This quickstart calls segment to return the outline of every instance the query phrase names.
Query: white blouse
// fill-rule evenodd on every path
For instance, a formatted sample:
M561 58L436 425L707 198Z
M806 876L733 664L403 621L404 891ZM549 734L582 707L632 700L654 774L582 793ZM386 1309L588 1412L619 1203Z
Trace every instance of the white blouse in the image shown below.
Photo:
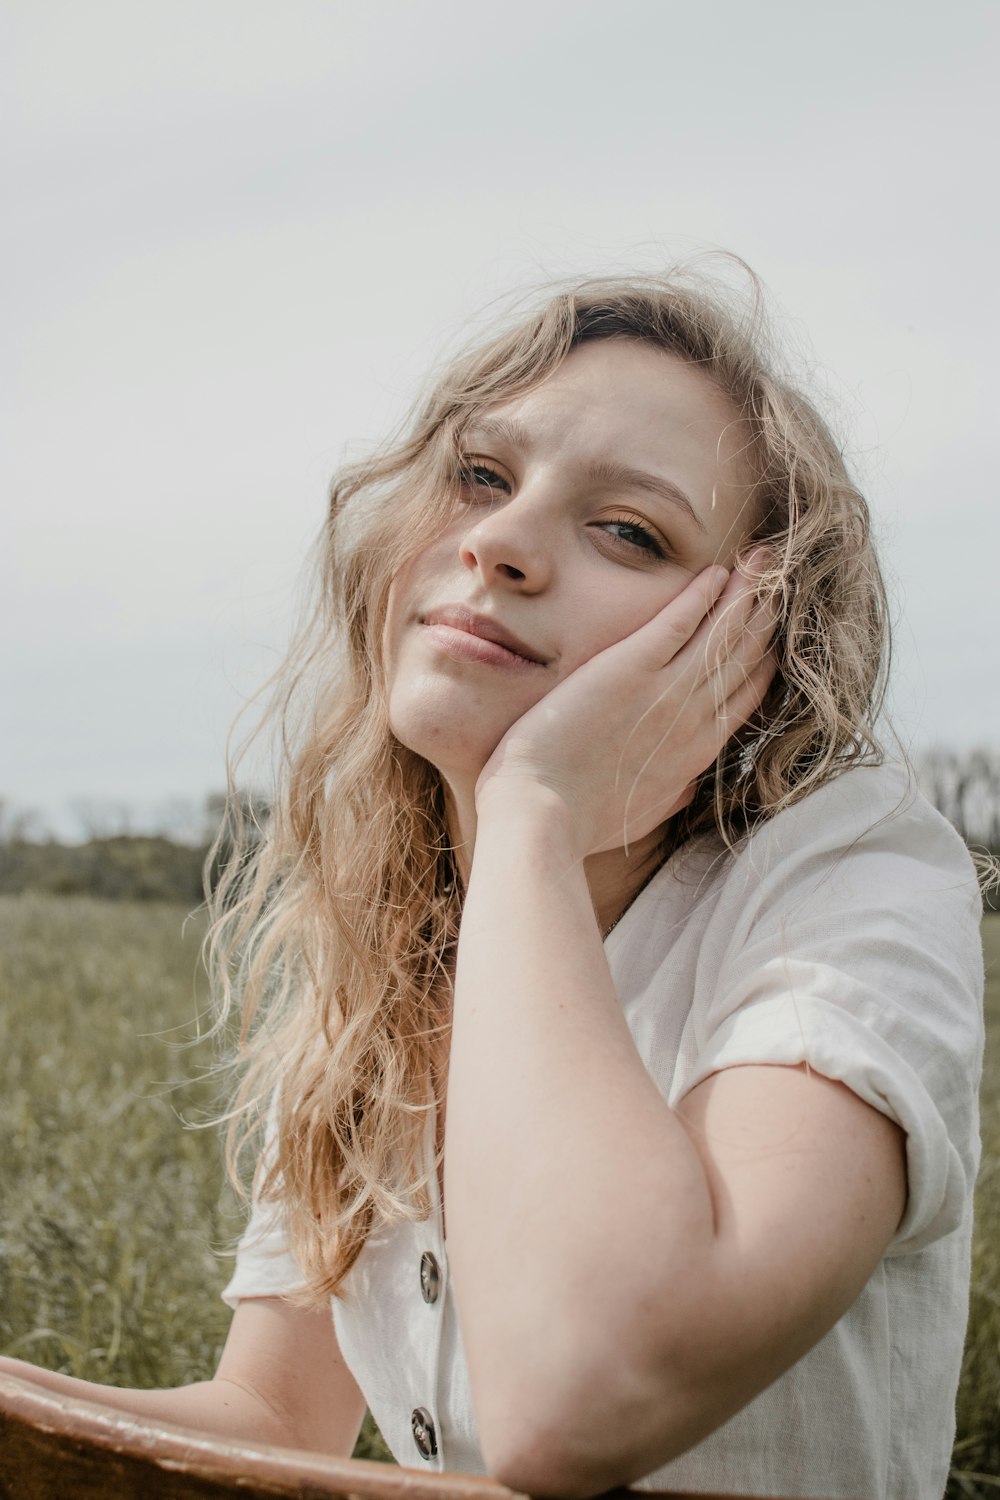
M800 1064L841 1082L901 1126L907 1137L908 1200L904 1218L881 1263L851 1308L813 1349L708 1438L639 1482L640 1487L878 1500L941 1500L954 1436L954 1408L968 1308L972 1195L978 1164L978 1094L983 1048L980 901L968 853L954 832L895 766L852 769L761 827L731 854L715 840L700 840L666 864L606 940L606 955L629 1027L644 1064L671 1106L714 1071L737 1064ZM470 1382L450 1279L433 1163L434 1121L428 1119L425 1151L434 1204L429 1220L396 1224L372 1234L331 1308L341 1349L396 1459L405 1464L482 1474ZM224 1299L281 1295L302 1283L274 1207L256 1205Z

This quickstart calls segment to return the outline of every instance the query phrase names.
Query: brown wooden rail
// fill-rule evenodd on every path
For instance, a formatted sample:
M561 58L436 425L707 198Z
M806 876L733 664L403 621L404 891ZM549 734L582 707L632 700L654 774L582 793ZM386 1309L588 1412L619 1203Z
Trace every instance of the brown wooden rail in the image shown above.
M388 1464L334 1458L267 1445L223 1440L172 1424L154 1423L110 1407L65 1397L11 1376L0 1374L0 1500L235 1500L273 1500L273 1496L299 1500L513 1500L513 1492L491 1479L454 1473L431 1473ZM619 1490L611 1494L636 1500L739 1500L735 1497L692 1496L661 1492Z

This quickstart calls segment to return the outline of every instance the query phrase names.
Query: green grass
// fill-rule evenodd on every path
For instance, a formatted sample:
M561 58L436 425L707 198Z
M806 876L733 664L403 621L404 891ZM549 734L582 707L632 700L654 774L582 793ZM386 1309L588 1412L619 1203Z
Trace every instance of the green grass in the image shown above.
M232 1271L231 1251L244 1218L224 1183L218 1132L185 1127L208 1117L221 1098L210 1044L190 1045L205 998L198 956L203 927L175 905L22 895L0 898L0 1352L101 1383L149 1388L185 1384L213 1374L231 1316L218 1295ZM356 1448L357 1456L387 1459L388 1453L369 1418Z
M0 901L0 1088L3 1150L0 1154L0 1346L7 1352L90 1379L118 1384L177 1384L205 1377L224 1337L228 1312L214 1304L223 1264L214 1252L230 1241L236 1225L220 1196L219 1148L210 1133L184 1130L179 1114L198 1118L209 1103L212 1088L190 1078L209 1062L211 1054L179 1047L197 1013L195 978L199 935L191 928L182 936L182 912L176 907L22 896Z
M146 1387L174 1385L207 1378L214 1370L230 1317L219 1297L242 1218L223 1182L218 1133L186 1127L209 1116L220 1100L210 1044L188 1045L205 996L197 958L202 928L175 905L22 895L0 900L0 1351L102 1383ZM983 922L988 971L987 1023L992 1035L982 1093L984 1154L978 1196L970 1328L958 1406L959 1430L950 1500L1000 1500L1000 914ZM369 1419L356 1451L360 1457L388 1456Z

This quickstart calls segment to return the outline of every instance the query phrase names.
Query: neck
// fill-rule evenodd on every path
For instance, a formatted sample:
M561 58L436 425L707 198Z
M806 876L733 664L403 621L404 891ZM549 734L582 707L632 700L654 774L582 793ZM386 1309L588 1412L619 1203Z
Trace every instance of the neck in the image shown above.
M602 935L606 935L617 922L662 861L663 829L658 827L628 849L607 850L584 858L584 869L597 922ZM448 826L462 883L467 887L472 871L476 842L477 820L474 782L471 786L446 778L445 787Z

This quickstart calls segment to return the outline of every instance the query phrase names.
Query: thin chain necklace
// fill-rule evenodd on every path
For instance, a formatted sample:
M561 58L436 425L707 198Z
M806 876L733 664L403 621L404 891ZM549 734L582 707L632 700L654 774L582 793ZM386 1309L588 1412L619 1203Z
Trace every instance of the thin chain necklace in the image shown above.
M657 861L649 873L643 880L631 896L622 910L602 932L602 942L607 940L610 934L617 926L663 867L669 857L669 853Z

